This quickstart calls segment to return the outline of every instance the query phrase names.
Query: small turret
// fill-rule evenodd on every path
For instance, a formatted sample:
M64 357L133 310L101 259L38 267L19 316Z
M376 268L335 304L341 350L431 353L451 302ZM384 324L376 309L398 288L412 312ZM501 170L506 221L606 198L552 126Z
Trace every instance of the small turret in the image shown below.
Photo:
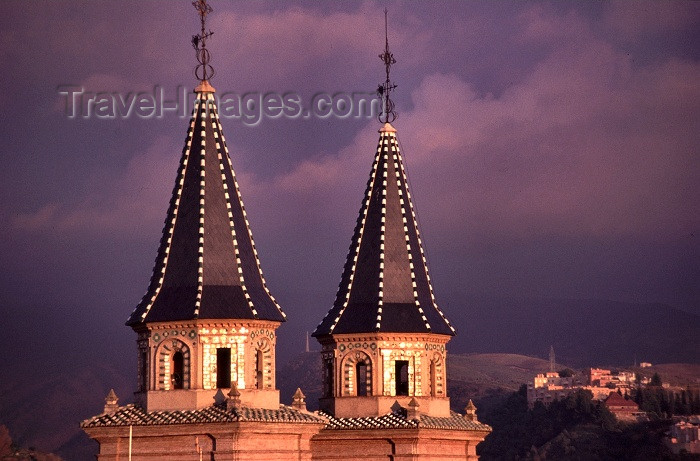
M292 403L292 407L300 411L307 411L305 399L305 395L303 393L300 388L297 388L296 392L294 393Z
M106 414L112 414L116 412L119 407L118 404L119 399L115 393L114 389L111 389L105 399L106 405L105 403L104 412Z
M470 421L478 421L476 413L477 408L476 407L473 403L471 399L470 398L465 408L465 418Z
M241 394L234 381L228 394L228 398L226 400L226 407L227 411L231 411L240 408L241 402L240 396Z
M412 398L408 405L406 416L406 420L411 420L420 421L420 412L418 411L419 405L415 398Z

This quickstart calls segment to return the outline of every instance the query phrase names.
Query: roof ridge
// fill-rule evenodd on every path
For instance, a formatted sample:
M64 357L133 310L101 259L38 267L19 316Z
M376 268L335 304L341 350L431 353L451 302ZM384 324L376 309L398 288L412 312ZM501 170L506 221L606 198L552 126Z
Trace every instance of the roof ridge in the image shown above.
M80 427L148 425L184 424L214 422L265 422L278 423L282 422L299 423L325 423L327 419L313 413L300 411L286 405L282 405L277 409L262 408L242 406L234 410L227 410L223 405L215 403L207 407L187 410L160 410L149 412L145 411L141 406L130 404L120 407L113 413L104 413L85 420L81 422Z

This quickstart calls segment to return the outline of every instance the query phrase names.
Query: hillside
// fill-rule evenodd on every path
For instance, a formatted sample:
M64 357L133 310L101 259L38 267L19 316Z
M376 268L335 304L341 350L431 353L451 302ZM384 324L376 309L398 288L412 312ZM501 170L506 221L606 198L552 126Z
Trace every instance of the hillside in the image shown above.
M488 409L506 395L519 389L522 384L527 382L535 375L549 370L549 361L517 354L449 354L448 359L448 394L451 400L451 406L454 411L462 412L469 399L472 399L481 410Z
M470 384L474 386L477 393L481 393L484 389L497 388L516 391L522 383L527 382L535 374L549 371L549 361L537 358L515 354L494 354L448 354L448 382ZM558 368L566 368L562 364Z
M663 441L664 434L672 421L660 419L634 423L620 423L602 402L595 401L589 392L581 390L547 406L536 406L531 410L527 403L525 388L508 395L488 411L481 411L480 420L492 426L493 431L476 449L482 461L498 461L506 459L553 460L650 460L684 461L697 458L697 456L673 455Z
M55 371L43 373L37 369L34 374L22 373L14 375L2 369L3 376L12 378L0 380L0 424L6 425L14 442L24 448L33 447L43 452L59 453L66 459L89 459L98 445L86 437L79 428L79 424L82 420L101 412L104 406L104 398L110 388L114 388L120 398L120 404L128 403L133 392L131 376L123 373L119 370L103 365L95 365L63 373Z
M683 387L692 386L700 386L700 364L672 363L660 364L645 368L631 368L635 371L646 377L651 377L654 373L658 373L662 378L664 383L667 383L673 386Z

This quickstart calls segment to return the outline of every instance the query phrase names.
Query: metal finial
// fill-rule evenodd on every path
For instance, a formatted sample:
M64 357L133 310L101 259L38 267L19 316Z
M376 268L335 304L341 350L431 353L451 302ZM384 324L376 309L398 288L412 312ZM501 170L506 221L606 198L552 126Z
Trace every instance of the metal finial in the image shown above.
M206 48L206 40L214 34L211 30L206 33L205 26L206 16L213 11L212 7L207 4L206 0L196 0L191 3L199 13L201 22L201 30L200 34L192 36L192 44L196 52L196 56L199 63L195 69L195 77L202 82L209 81L214 75L214 68L209 64L211 57L209 52Z
M378 117L379 121L385 123L391 123L397 118L397 114L394 110L394 104L390 97L390 92L398 86L390 82L390 67L397 62L389 50L388 35L388 11L385 7L385 52L378 57L384 62L386 70L386 78L385 82L379 85L377 91L378 96L382 99L383 104L382 111Z

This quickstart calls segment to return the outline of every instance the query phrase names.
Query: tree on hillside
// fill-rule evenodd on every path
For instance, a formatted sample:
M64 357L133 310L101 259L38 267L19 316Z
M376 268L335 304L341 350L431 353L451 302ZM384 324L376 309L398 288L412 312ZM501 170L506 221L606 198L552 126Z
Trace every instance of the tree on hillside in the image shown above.
M528 409L526 395L527 388L523 386L518 393L512 394L501 407L481 416L481 420L491 425L494 430L477 449L483 460L496 459L523 459L530 455L533 447L537 450L556 439L551 449L563 456L570 453L569 446L576 443L570 436L569 432L580 426L590 426L602 430L612 430L617 424L614 417L602 403L592 400L591 391L581 390L553 403L546 407L540 402L536 402L532 409Z
M696 389L695 393L689 386L687 389L683 389L680 393L675 393L674 404L674 414L683 415L691 415L700 413L700 393Z
M679 394L661 387L648 386L648 387L636 390L634 396L634 401L639 405L640 409L658 418L664 418L671 415L685 415L694 414L692 411L692 406L687 404L688 400L685 392L683 391Z
M661 419L635 424L619 424L605 405L592 399L591 392L582 391L550 404L547 408L538 401L531 410L527 407L526 388L521 386L520 391L512 394L499 406L480 416L480 420L491 425L494 429L476 449L482 461L524 459L535 460L573 459L580 460L596 459L607 460L694 460L686 455L673 455L664 444L663 439L671 421ZM644 389L649 392L663 389Z
M660 387L661 387L663 383L659 374L655 372L650 381L649 386Z
M574 376L575 373L574 370L573 370L569 368L566 368L558 372L559 376L560 377L564 378L566 377L570 377Z

